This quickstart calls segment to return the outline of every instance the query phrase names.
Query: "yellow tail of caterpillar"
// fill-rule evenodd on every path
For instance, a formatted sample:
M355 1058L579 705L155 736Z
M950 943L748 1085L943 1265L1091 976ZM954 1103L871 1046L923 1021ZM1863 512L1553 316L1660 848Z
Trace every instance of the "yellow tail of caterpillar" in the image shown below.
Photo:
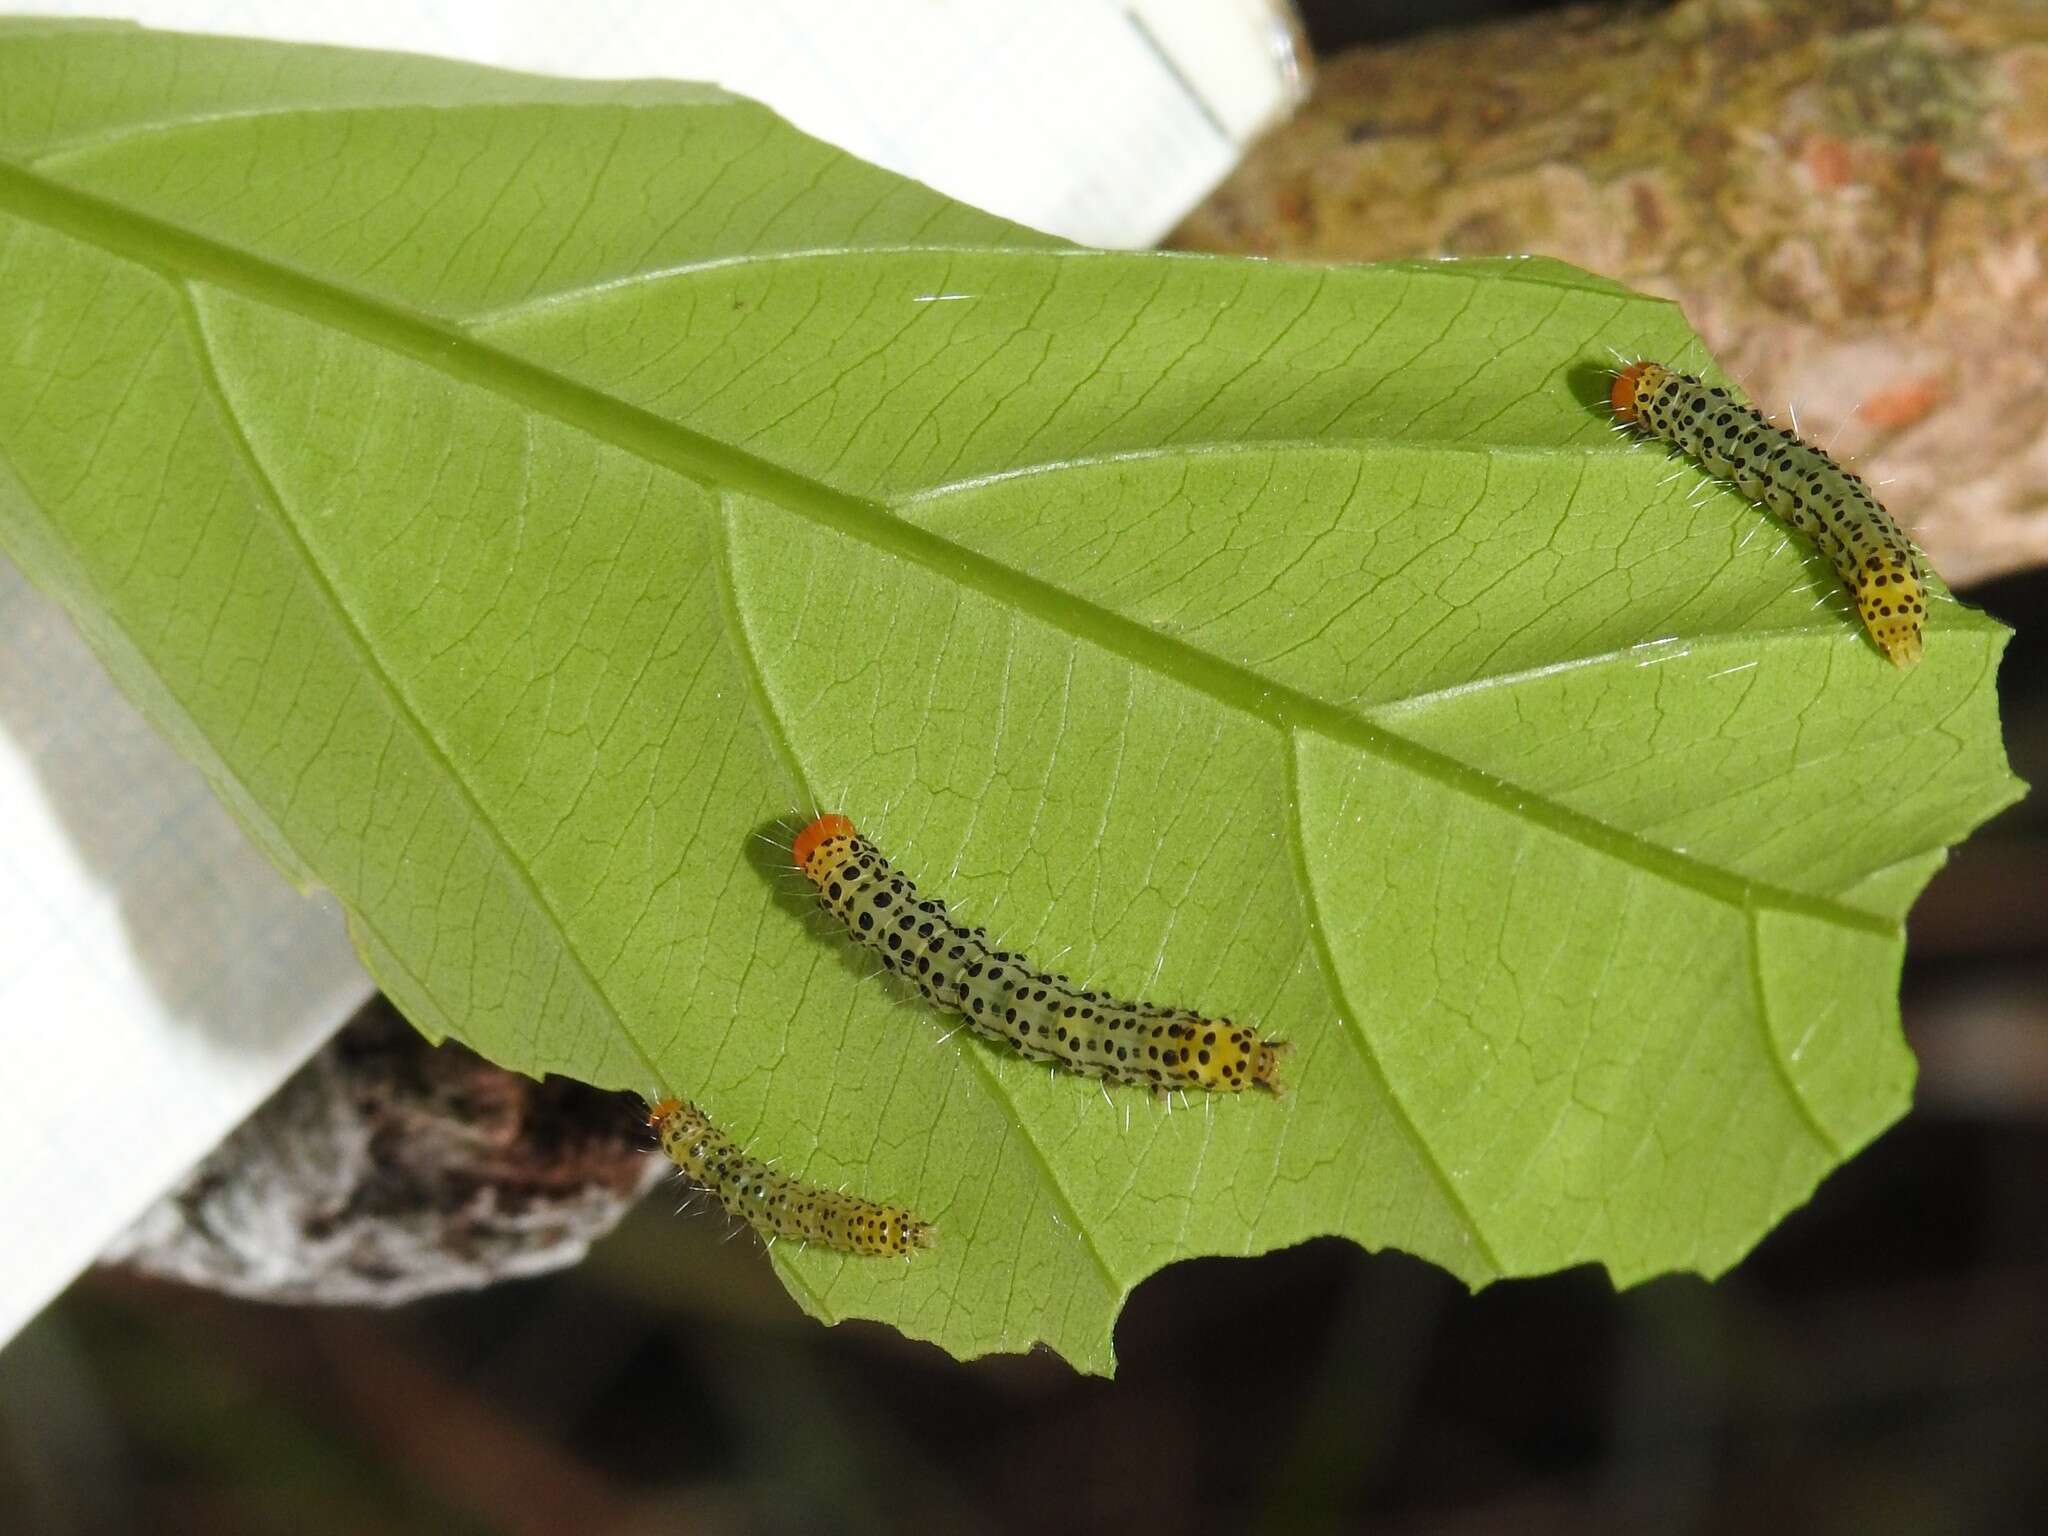
M1927 595L1916 550L1859 476L1842 468L1826 453L1736 401L1726 391L1652 361L1636 361L1616 374L1609 399L1617 420L1648 436L1669 442L1809 538L1831 562L1854 599L1864 627L1880 651L1900 669L1910 668L1922 658Z
M984 930L953 922L944 901L924 896L841 814L818 816L792 842L795 862L816 889L823 908L845 925L850 935L940 1010L961 1014L975 1033L1007 1042L1023 1055L1080 1074L1155 1087L1234 1092L1256 1085L1280 1094L1279 1069L1287 1044L1260 1040L1252 1031L1190 1010L1122 1000L1036 967L1020 954L993 948Z

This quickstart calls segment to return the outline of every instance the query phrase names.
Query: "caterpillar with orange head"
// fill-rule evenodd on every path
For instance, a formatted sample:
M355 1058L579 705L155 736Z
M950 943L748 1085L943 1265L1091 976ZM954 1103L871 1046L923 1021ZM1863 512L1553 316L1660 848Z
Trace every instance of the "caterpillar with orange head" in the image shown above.
M1024 1056L1085 1075L1173 1090L1241 1091L1255 1085L1280 1094L1279 1070L1286 1043L1262 1041L1250 1030L1185 1009L1121 1000L1036 967L1022 955L992 947L984 930L955 923L942 900L923 896L843 814L818 816L798 833L791 848L797 865L816 889L823 908L845 925L850 935L940 1010L961 1014L975 1033L1008 1043Z
M1854 599L1864 627L1880 651L1900 670L1914 666L1923 656L1927 594L1917 551L1859 476L1843 469L1826 453L1735 400L1724 390L1651 361L1636 361L1615 374L1610 399L1617 420L1644 435L1669 442L1806 536L1829 559Z
M777 1172L746 1153L692 1104L680 1098L665 1098L649 1106L649 1123L657 1128L662 1148L688 1179L711 1192L727 1212L742 1219L767 1239L786 1237L857 1256L910 1257L914 1250L933 1246L935 1230L903 1207L841 1194Z

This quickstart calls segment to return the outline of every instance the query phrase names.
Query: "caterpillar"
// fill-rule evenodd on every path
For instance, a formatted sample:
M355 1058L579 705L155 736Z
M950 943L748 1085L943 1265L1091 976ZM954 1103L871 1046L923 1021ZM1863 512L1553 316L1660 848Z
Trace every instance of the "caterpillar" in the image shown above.
M1724 390L1651 361L1636 361L1615 374L1610 399L1616 419L1645 435L1670 442L1810 539L1831 562L1855 601L1864 627L1879 650L1901 670L1922 659L1926 591L1916 550L1859 476L1840 467L1824 452L1735 400Z
M934 1229L902 1207L837 1193L776 1172L744 1151L693 1104L672 1096L649 1105L648 1122L657 1128L662 1149L690 1180L710 1191L726 1210L767 1238L788 1237L853 1255L910 1257L914 1250L934 1246Z
M939 1009L960 1014L979 1035L1007 1042L1028 1059L1046 1061L1077 1073L1169 1090L1184 1087L1235 1093L1255 1084L1279 1095L1279 1066L1287 1044L1260 1040L1249 1030L1189 1010L1121 1000L1036 967L1022 955L992 947L984 930L956 924L942 899L924 897L844 815L825 814L797 833L792 846L795 863L816 888L822 907L846 926L850 935Z

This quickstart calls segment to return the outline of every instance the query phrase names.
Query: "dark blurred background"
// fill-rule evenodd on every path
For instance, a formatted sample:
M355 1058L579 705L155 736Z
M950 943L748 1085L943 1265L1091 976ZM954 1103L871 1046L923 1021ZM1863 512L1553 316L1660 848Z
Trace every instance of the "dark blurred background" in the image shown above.
M1902 1008L1923 1071L1915 1109L1718 1283L1670 1277L1618 1296L1597 1271L1500 1284L1475 1297L1419 1261L1327 1240L1256 1260L1181 1263L1142 1285L1120 1321L1116 1380L1083 1379L1048 1354L961 1364L873 1325L815 1326L784 1296L752 1237L650 1200L575 1271L383 1312L270 1307L107 1272L85 1278L0 1356L0 1532L521 1532L987 1530L1919 1533L2048 1531L2048 821L2037 798L2017 806L1962 847L1913 913ZM2022 778L2048 780L2048 575L2036 569L1963 593L2018 631L2001 676L2009 752ZM1535 5L1304 5L1319 49Z

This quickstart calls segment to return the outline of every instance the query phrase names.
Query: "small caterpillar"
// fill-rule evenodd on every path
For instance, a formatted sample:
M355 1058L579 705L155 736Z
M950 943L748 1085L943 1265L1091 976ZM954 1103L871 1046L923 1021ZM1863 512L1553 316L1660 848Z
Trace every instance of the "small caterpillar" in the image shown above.
M1646 435L1668 441L1808 537L1832 563L1855 600L1864 626L1879 650L1901 670L1921 660L1927 594L1914 547L1858 476L1841 468L1825 453L1731 398L1727 391L1650 361L1636 361L1615 375L1610 398L1617 419Z
M692 1104L680 1098L666 1098L649 1106L649 1123L657 1128L664 1153L693 1181L713 1193L727 1212L744 1220L766 1238L789 1237L853 1255L909 1257L914 1249L932 1247L935 1230L902 1207L836 1193L777 1172L747 1154Z
M1060 975L1038 970L1023 956L991 947L984 930L954 923L943 900L925 897L842 815L823 815L802 829L793 842L794 861L817 889L822 906L937 1008L961 1014L977 1034L1006 1041L1031 1060L1050 1061L1077 1073L1168 1089L1193 1088L1232 1092L1257 1084L1277 1094L1284 1043L1260 1041L1251 1031L1188 1010L1114 999Z

